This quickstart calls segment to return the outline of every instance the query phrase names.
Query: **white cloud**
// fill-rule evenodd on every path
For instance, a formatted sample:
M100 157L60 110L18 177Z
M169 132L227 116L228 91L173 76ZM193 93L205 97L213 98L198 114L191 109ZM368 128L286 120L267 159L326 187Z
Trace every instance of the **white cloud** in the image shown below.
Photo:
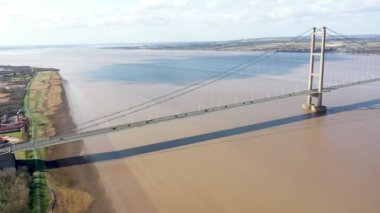
M202 28L205 39L214 37L223 38L222 32L228 35L237 35L237 32L230 32L234 30L243 32L239 36L247 36L254 31L248 28L261 28L263 32L268 32L275 34L276 30L270 30L267 26L278 26L283 25L288 26L296 22L301 24L290 28L309 26L326 23L342 23L346 22L348 27L353 16L360 17L360 21L367 20L368 29L380 12L380 0L342 0L338 1L330 0L311 1L301 0L279 0L275 1L261 0L141 0L134 1L128 0L67 0L63 1L57 0L0 0L0 32L15 32L21 28L27 31L50 30L55 31L76 33L72 30L85 30L106 35L109 31L122 32L129 35L134 34L139 30L143 31L145 36L146 32L152 31L151 35L154 39L154 34L158 34L158 30L170 32L174 35L181 31L188 32L196 37ZM304 30L300 28L297 32ZM281 30L276 31L280 34Z
M316 17L321 16L329 16L354 13L376 12L380 12L380 1L376 0L356 1L319 1L315 2L309 1L280 0L276 1L266 1L262 0L252 1L247 0L235 1L199 1L177 0L142 0L132 3L129 1L113 4L109 1L108 3L98 3L101 1L88 1L94 4L98 4L98 6L87 7L86 4L79 4L75 1L68 0L66 4L56 5L58 1L30 0L20 0L6 1L2 0L0 3L2 5L0 11L2 22L28 22L32 26L46 28L75 27L89 27L143 24L149 26L156 25L170 25L174 23L193 24L201 24L205 22L211 24L218 24L221 22L229 22L233 23L251 21L282 21L292 19L299 19Z

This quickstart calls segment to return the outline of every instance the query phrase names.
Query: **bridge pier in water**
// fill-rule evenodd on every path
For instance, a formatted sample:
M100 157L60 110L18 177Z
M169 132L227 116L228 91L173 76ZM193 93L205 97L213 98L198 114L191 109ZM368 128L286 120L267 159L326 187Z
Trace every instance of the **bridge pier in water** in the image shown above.
M322 105L323 85L324 70L325 50L326 28L327 27L323 27L322 30L318 30L318 32L314 26L313 31L311 37L310 60L308 86L308 91L316 91L308 96L307 97L306 103L302 105L303 109L308 112L325 113L327 109L326 107ZM315 57L319 57L319 72L315 72ZM316 46L316 36L320 36L320 47L318 52ZM317 87L314 89L314 78L318 79ZM313 103L313 99L317 99L316 104Z

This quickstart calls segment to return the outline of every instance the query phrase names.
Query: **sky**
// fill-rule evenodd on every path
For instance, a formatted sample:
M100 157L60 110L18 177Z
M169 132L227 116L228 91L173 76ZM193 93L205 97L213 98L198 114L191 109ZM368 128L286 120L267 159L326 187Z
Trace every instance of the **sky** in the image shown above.
M380 0L273 0L63 0L0 0L0 46L15 45L31 45L117 43L169 42L188 41L213 41L265 37L297 35L314 26L318 27L325 26L344 34L380 34Z

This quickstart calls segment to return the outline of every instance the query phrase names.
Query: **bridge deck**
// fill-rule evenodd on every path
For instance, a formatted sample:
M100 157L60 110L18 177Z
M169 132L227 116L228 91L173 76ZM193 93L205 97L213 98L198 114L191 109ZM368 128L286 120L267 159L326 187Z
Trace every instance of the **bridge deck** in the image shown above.
M298 96L315 94L318 91L312 90L303 91L275 96L259 99L246 101L227 105L220 106L199 110L182 113L173 115L165 116L153 119L145 120L109 127L84 132L53 137L45 140L37 141L28 141L0 148L0 154L11 153L50 146L77 141L85 138L94 136L113 132L155 124L177 119L187 118L189 117L201 115L208 113L220 111L244 106L266 102ZM329 92L336 89L380 81L380 77L372 79L349 83L328 87L324 88L324 92Z

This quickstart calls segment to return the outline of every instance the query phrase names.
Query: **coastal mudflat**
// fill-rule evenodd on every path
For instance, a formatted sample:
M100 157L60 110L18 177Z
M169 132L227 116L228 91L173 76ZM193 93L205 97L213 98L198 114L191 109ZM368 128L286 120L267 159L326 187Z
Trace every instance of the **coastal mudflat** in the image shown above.
M108 199L104 195L104 189L98 182L98 175L96 170L92 164L88 164L80 167L71 167L47 170L47 176L49 187L53 193L53 199L52 208L54 212L85 212L95 210L98 212L112 212L112 207L109 203ZM63 84L60 77L57 75L56 92L49 102L55 102L55 108L51 109L50 118L54 126L54 131L58 132L69 129L75 129L75 125L72 120L69 109L66 95ZM48 162L54 159L58 159L70 156L78 156L83 148L83 141L78 141L70 144L64 144L46 148L44 161ZM60 163L55 163L55 167L60 167ZM70 133L71 131L64 133Z

